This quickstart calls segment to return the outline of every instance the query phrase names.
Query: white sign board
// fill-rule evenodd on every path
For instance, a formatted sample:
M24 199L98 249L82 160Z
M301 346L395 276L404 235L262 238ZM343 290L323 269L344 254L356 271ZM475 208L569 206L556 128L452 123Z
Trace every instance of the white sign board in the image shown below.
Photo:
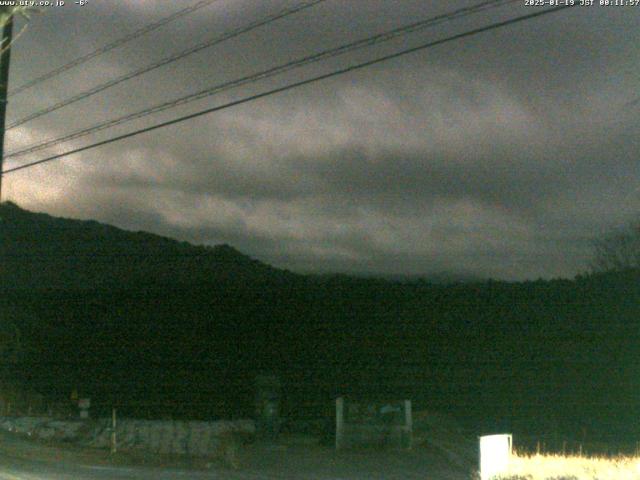
M480 474L481 480L490 480L496 476L508 474L509 463L512 449L512 435L508 434L500 434L498 435L491 435L480 437Z

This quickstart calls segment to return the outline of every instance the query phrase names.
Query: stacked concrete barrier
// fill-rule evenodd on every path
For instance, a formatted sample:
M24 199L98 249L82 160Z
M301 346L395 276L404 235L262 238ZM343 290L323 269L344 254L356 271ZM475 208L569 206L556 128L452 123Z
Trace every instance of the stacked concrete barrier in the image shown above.
M49 440L73 441L87 434L87 429L92 431L92 426L80 420L62 420L52 419L48 417L6 417L0 419L0 428L7 431L23 434L40 439Z
M256 432L253 420L217 421L210 422L198 421L159 421L128 419L118 419L116 431L118 449L123 451L140 450L163 454L178 454L204 457L217 455L225 438L235 435L239 439L252 437ZM4 430L28 435L35 438L46 440L60 440L97 448L111 448L111 419L69 420L58 420L47 417L0 417L0 428Z

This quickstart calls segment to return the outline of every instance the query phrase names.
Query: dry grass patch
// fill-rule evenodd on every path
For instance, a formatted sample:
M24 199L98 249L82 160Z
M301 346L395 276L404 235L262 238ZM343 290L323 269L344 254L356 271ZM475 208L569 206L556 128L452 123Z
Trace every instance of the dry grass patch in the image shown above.
M509 475L502 479L526 480L640 480L640 457L631 457L621 456L608 458L602 457L569 456L545 454L536 454L530 455L514 453L510 460Z

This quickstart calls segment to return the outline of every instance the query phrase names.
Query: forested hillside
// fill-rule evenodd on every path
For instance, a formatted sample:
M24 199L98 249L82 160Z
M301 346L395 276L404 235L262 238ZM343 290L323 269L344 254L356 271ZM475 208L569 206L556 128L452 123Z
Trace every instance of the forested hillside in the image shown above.
M513 283L491 281L438 285L424 281L398 282L342 276L298 275L257 262L228 246L199 247L141 232L133 233L92 222L60 219L25 211L10 203L0 206L0 258L3 376L20 381L50 398L66 398L74 387L92 398L98 407L114 404L129 415L166 415L200 418L251 414L253 397L252 378L260 371L276 371L284 379L284 412L294 416L318 416L330 412L331 400L338 394L412 398L416 407L448 411L480 432L504 430L530 435L553 432L570 436L635 441L640 434L637 420L640 416L640 272L633 270L582 276L575 279Z

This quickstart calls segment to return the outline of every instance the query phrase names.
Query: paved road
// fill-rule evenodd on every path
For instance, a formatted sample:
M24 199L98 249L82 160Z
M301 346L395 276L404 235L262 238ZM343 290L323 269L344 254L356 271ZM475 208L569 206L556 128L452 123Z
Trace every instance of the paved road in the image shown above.
M63 462L56 463L21 459L0 454L0 480L134 480L158 480L181 479L208 480L218 479L235 480L285 480L292 479L315 480L430 480L467 480L469 476L437 468L421 468L417 465L381 463L374 462L363 467L362 462L341 465L337 464L326 464L310 470L303 464L297 466L290 464L264 470L244 469L235 471L224 469L201 471L171 468L89 466Z
M237 470L216 466L209 470L192 470L184 468L166 468L139 466L131 467L83 464L68 454L58 461L48 457L28 455L30 450L43 448L22 439L14 442L5 437L0 440L0 480L162 480L177 479L212 480L216 479L235 480L440 480L469 480L469 475L459 470L452 470L450 465L420 451L408 453L374 452L364 453L337 453L330 448L302 447L274 448L255 446L245 452L241 468Z
M0 454L0 480L131 480L135 479L144 480L158 480L181 479L208 480L218 479L239 480L274 480L279 477L273 477L265 473L219 469L215 471L202 471L172 468L126 467L96 466L80 465L68 462L54 462L23 459Z

